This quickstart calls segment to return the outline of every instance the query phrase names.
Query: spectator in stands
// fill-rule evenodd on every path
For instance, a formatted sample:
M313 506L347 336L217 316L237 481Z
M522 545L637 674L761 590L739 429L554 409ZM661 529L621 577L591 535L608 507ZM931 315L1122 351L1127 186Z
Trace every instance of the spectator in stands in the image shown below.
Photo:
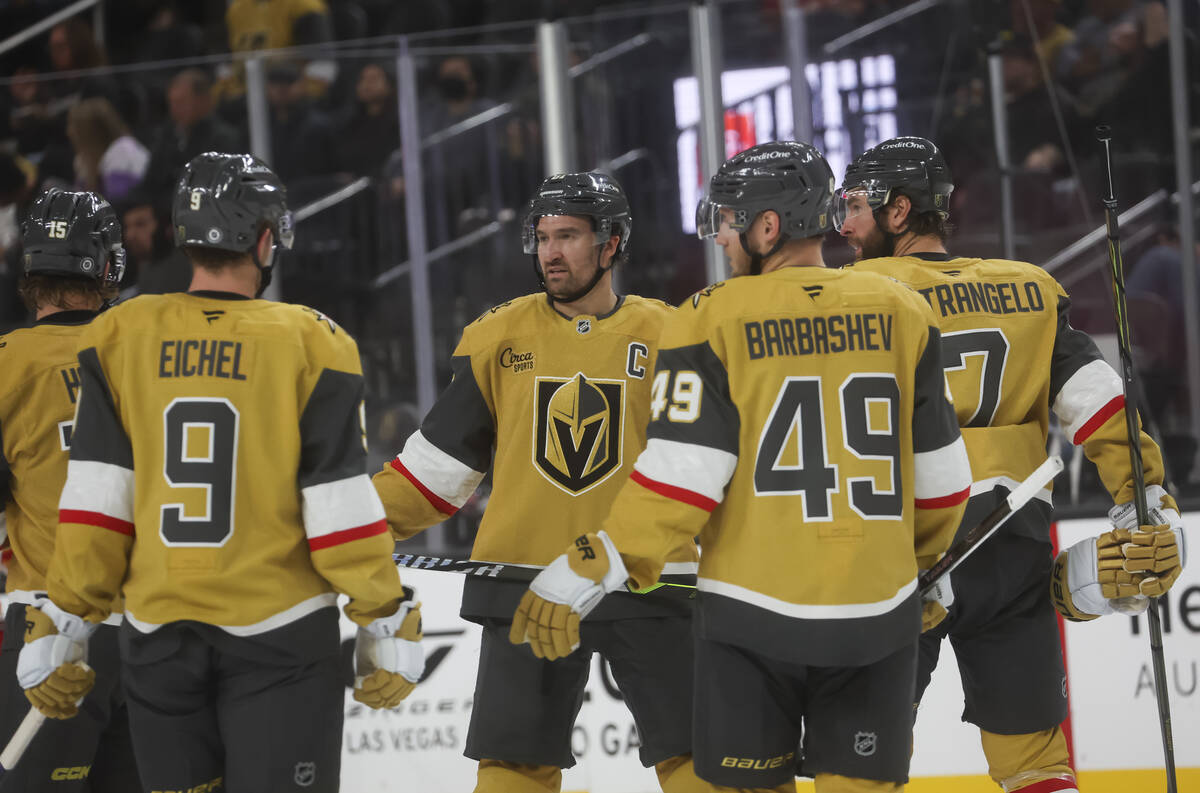
M1146 52L1159 46L1167 38L1168 22L1165 6L1156 0L1087 0L1088 12L1074 28L1075 39L1063 47L1056 68L1059 78L1068 89L1074 92L1085 115L1095 117L1138 72Z
M371 62L362 67L356 84L354 101L334 124L333 166L336 171L357 176L378 174L389 155L399 145L399 125L394 77L383 64Z
M1077 144L1081 139L1081 124L1073 98L1057 85L1045 83L1034 44L1024 37L1018 37L1006 49L1003 55L1003 70L1009 134L1010 160L1021 168L1032 172L1062 175L1067 174L1066 146ZM1057 122L1061 117L1063 126L1061 131Z
M301 64L290 60L281 60L272 63L267 69L266 93L270 114L272 167L289 186L296 178L318 176L332 172L333 168L329 160L329 122L313 108L313 104L304 89Z
M1010 0L1010 7L1013 29L1019 36L1026 36L1034 42L1034 52L1042 61L1053 75L1062 48L1074 40L1075 34L1070 28L1059 21L1058 14L1062 4L1060 0Z
M19 220L34 195L38 180L36 167L26 159L17 155L0 152L0 333L6 332L24 322L25 311L17 295L16 285L23 271L20 254L20 241L21 237Z
M460 55L453 55L442 60L438 66L436 76L436 95L423 110L421 118L423 135L442 129L494 106L494 101L479 97L479 86L474 67L470 59Z
M69 177L69 143L66 138L63 120L70 102L52 97L47 82L36 79L38 71L30 66L22 66L15 70L9 89L10 94L5 130L1 137L10 141L9 150L39 161L48 148L55 148L58 153L57 160L68 169L59 175Z
M230 52L236 54L254 51L330 42L333 37L328 8L325 0L232 0L226 12L226 22ZM313 59L304 66L305 89L312 97L321 96L336 76L336 63L330 59ZM245 94L244 70L237 64L223 76L218 87L218 96L222 102L237 99Z
M126 272L122 282L122 299L137 294L156 294L187 291L193 271L186 257L170 240L170 225L161 217L149 195L135 190L119 207L123 234L123 243L126 254Z
M185 164L198 154L208 151L231 152L243 149L235 130L213 117L212 82L204 71L192 68L180 72L174 76L168 86L167 97L169 119L158 128L150 148L151 156L146 182L155 201L165 206L166 199Z
M67 133L76 153L75 160L76 185L83 189L100 193L112 203L119 201L133 188L141 182L149 163L150 152L132 135L110 102L103 98L93 98L80 101L69 111Z

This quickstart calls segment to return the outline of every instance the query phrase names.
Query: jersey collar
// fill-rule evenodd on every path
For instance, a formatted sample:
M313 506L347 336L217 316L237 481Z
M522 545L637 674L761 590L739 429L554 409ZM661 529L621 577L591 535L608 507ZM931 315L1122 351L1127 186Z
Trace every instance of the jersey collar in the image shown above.
M614 315L622 306L626 296L617 294L617 300L613 307L610 311L600 315L591 315L581 314L576 317L569 317L558 310L555 306L553 299L547 294L546 297L547 304L553 312L564 319L573 320L582 317L590 317L596 319L597 321L605 319Z
M214 299L227 300L252 300L253 298L243 294L213 290L194 290L184 294Z
M35 321L33 325L79 325L86 324L99 315L98 312L89 310L77 310L69 310L59 311Z
M949 253L943 252L919 252L915 253L904 254L907 257L917 258L925 261L940 262L948 262L953 260L957 257Z

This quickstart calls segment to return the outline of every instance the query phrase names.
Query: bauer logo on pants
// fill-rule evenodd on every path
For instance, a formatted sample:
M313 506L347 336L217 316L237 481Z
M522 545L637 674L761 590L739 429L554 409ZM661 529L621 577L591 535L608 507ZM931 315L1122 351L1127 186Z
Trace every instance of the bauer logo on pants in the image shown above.
M538 469L554 484L574 495L584 492L604 480L621 466L623 430L624 381L587 379L581 372L570 379L539 377L536 382L533 460Z

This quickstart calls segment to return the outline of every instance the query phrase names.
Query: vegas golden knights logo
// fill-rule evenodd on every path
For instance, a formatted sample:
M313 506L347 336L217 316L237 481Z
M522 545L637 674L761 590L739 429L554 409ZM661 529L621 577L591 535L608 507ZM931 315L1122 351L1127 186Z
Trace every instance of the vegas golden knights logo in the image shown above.
M623 426L624 380L589 380L581 372L569 379L544 377L536 379L534 461L539 470L554 483L574 495L584 492L605 479L621 466Z

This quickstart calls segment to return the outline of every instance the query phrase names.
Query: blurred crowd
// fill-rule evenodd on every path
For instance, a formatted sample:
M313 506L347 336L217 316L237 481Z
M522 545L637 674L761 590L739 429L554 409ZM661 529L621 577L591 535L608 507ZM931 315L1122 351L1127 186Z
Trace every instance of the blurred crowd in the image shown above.
M398 116L395 34L407 34L416 51L427 248L436 249L475 233L482 240L438 261L431 273L439 351L448 354L458 327L484 308L533 287L527 262L513 243L511 220L544 173L533 19L569 18L572 65L641 33L651 34L654 46L644 46L574 81L581 160L594 167L628 154L633 164L619 174L639 218L624 288L676 302L704 284L701 248L679 232L677 158L672 81L691 72L686 13L667 16L630 0L447 0L435 3L345 0L108 0L99 16L84 11L0 56L0 331L25 320L12 288L19 272L19 222L32 197L48 185L97 189L119 208L129 260L123 295L185 288L189 270L172 247L167 197L182 164L202 150L248 150L247 75L241 53L280 49L262 58L271 164L287 183L294 209L366 176L370 189L304 223L283 282L285 299L314 304L349 324L351 331L388 339L361 345L402 370L407 327L396 311L382 311L375 281L407 260L406 191ZM897 122L901 132L925 135L939 142L955 174L952 214L960 238L985 247L995 240L1000 207L987 60L1000 58L1020 254L1036 261L1099 224L1100 163L1090 131L1100 121L1113 126L1121 200L1126 207L1158 188L1174 186L1167 15L1163 0L951 0L829 55L824 45L909 4L910 0L802 0L813 61L889 52L896 57ZM723 0L721 7L726 69L783 64L783 0ZM1131 288L1160 301L1142 313L1181 327L1178 223L1161 214L1162 229L1130 246ZM19 31L68 4L63 0L0 0L0 30ZM869 144L861 95L839 85L847 136L856 152ZM1088 285L1077 296L1079 322L1103 316L1103 293ZM1198 7L1188 3L1186 40L1194 52ZM1194 131L1200 81L1190 82ZM831 244L833 263L846 252Z

